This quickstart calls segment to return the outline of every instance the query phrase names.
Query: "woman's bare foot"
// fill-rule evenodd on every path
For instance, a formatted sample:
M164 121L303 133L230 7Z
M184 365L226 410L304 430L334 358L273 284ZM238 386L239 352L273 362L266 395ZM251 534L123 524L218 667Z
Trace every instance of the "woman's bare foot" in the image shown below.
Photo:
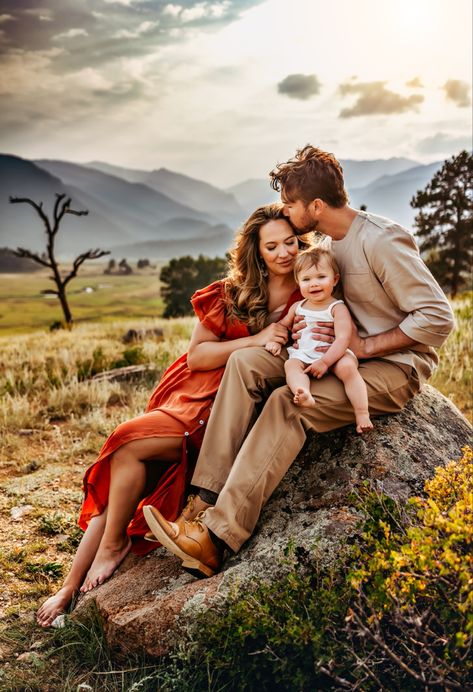
M364 414L356 414L356 430L359 434L363 434L368 432L373 429L373 425L371 421L368 413Z
M70 604L76 590L74 587L65 585L55 594L47 599L38 609L36 618L39 625L43 627L47 627L50 626L57 616L62 614Z
M88 592L108 579L118 567L128 553L131 547L131 541L129 537L125 536L122 542L115 544L105 544L101 543L93 562L80 589L82 593Z
M296 389L293 400L294 404L300 407L315 407L315 401L313 397L310 392L311 391L300 387Z

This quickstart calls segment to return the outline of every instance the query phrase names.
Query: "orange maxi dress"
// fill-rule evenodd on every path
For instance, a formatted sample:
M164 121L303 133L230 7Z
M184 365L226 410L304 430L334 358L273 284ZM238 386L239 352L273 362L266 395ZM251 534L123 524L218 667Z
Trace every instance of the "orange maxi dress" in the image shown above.
M79 520L80 527L85 530L90 520L104 511L107 505L110 483L110 458L121 446L134 440L155 437L183 437L181 461L173 463L162 462L162 472L152 493L141 500L127 530L132 540L132 551L141 556L155 549L159 544L143 540L143 536L149 530L143 515L143 505L153 505L166 517L173 520L178 516L183 506L186 492L202 441L210 411L224 371L224 367L203 371L191 371L187 365L187 354L183 354L166 370L151 396L144 414L119 425L106 440L95 463L86 470L83 483L84 498ZM245 324L228 318L226 314L223 281L217 281L195 293L191 300L194 311L201 323L221 339L230 340L248 336L250 332ZM302 297L297 289L291 296L281 318L293 303Z

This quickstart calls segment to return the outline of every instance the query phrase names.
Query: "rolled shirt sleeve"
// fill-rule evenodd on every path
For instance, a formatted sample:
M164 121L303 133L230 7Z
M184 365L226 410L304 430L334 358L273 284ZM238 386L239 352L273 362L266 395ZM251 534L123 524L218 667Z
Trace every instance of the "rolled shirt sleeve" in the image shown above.
M455 326L455 320L449 303L443 291L421 258L414 237L406 229L394 224L378 236L372 247L372 257L368 258L373 270L388 296L406 316L399 324L399 328L414 341L430 346L437 347L441 346Z

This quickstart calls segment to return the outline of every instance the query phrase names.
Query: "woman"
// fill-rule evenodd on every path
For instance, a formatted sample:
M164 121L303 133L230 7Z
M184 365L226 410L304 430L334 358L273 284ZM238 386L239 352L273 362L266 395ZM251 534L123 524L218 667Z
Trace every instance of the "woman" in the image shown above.
M79 522L85 532L62 588L41 606L37 615L37 622L46 628L67 607L78 590L85 592L102 583L113 573L129 551L144 554L157 547L157 543L146 543L143 539L148 529L141 510L144 505L154 505L167 517L177 517L182 507L185 491L203 436L208 416L228 358L233 351L250 346L263 346L270 340L285 344L288 329L276 323L300 296L293 275L293 264L302 242L283 215L281 205L274 204L256 209L237 236L235 247L231 252L228 276L195 293L191 301L198 320L192 335L188 351L169 367L158 384L143 415L119 425L105 443L96 462L87 470L84 480L85 495ZM199 509L197 497L197 507L191 502L183 512L184 518L193 518Z

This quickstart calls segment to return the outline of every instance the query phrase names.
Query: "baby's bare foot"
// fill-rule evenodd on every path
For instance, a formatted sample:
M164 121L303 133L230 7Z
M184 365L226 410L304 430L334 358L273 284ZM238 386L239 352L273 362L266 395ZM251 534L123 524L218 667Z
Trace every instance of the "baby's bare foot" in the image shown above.
M47 627L50 626L57 616L65 612L66 609L72 600L75 589L71 586L63 586L57 593L47 599L38 609L36 618L39 625L43 627Z
M373 429L373 425L370 419L369 414L356 414L356 430L359 434L363 434L368 432Z
M315 401L313 397L308 389L301 388L297 388L293 400L294 404L300 407L315 407Z
M131 547L131 541L127 535L122 543L110 545L100 545L93 562L79 591L84 593L89 591L101 584L113 574L128 553Z

